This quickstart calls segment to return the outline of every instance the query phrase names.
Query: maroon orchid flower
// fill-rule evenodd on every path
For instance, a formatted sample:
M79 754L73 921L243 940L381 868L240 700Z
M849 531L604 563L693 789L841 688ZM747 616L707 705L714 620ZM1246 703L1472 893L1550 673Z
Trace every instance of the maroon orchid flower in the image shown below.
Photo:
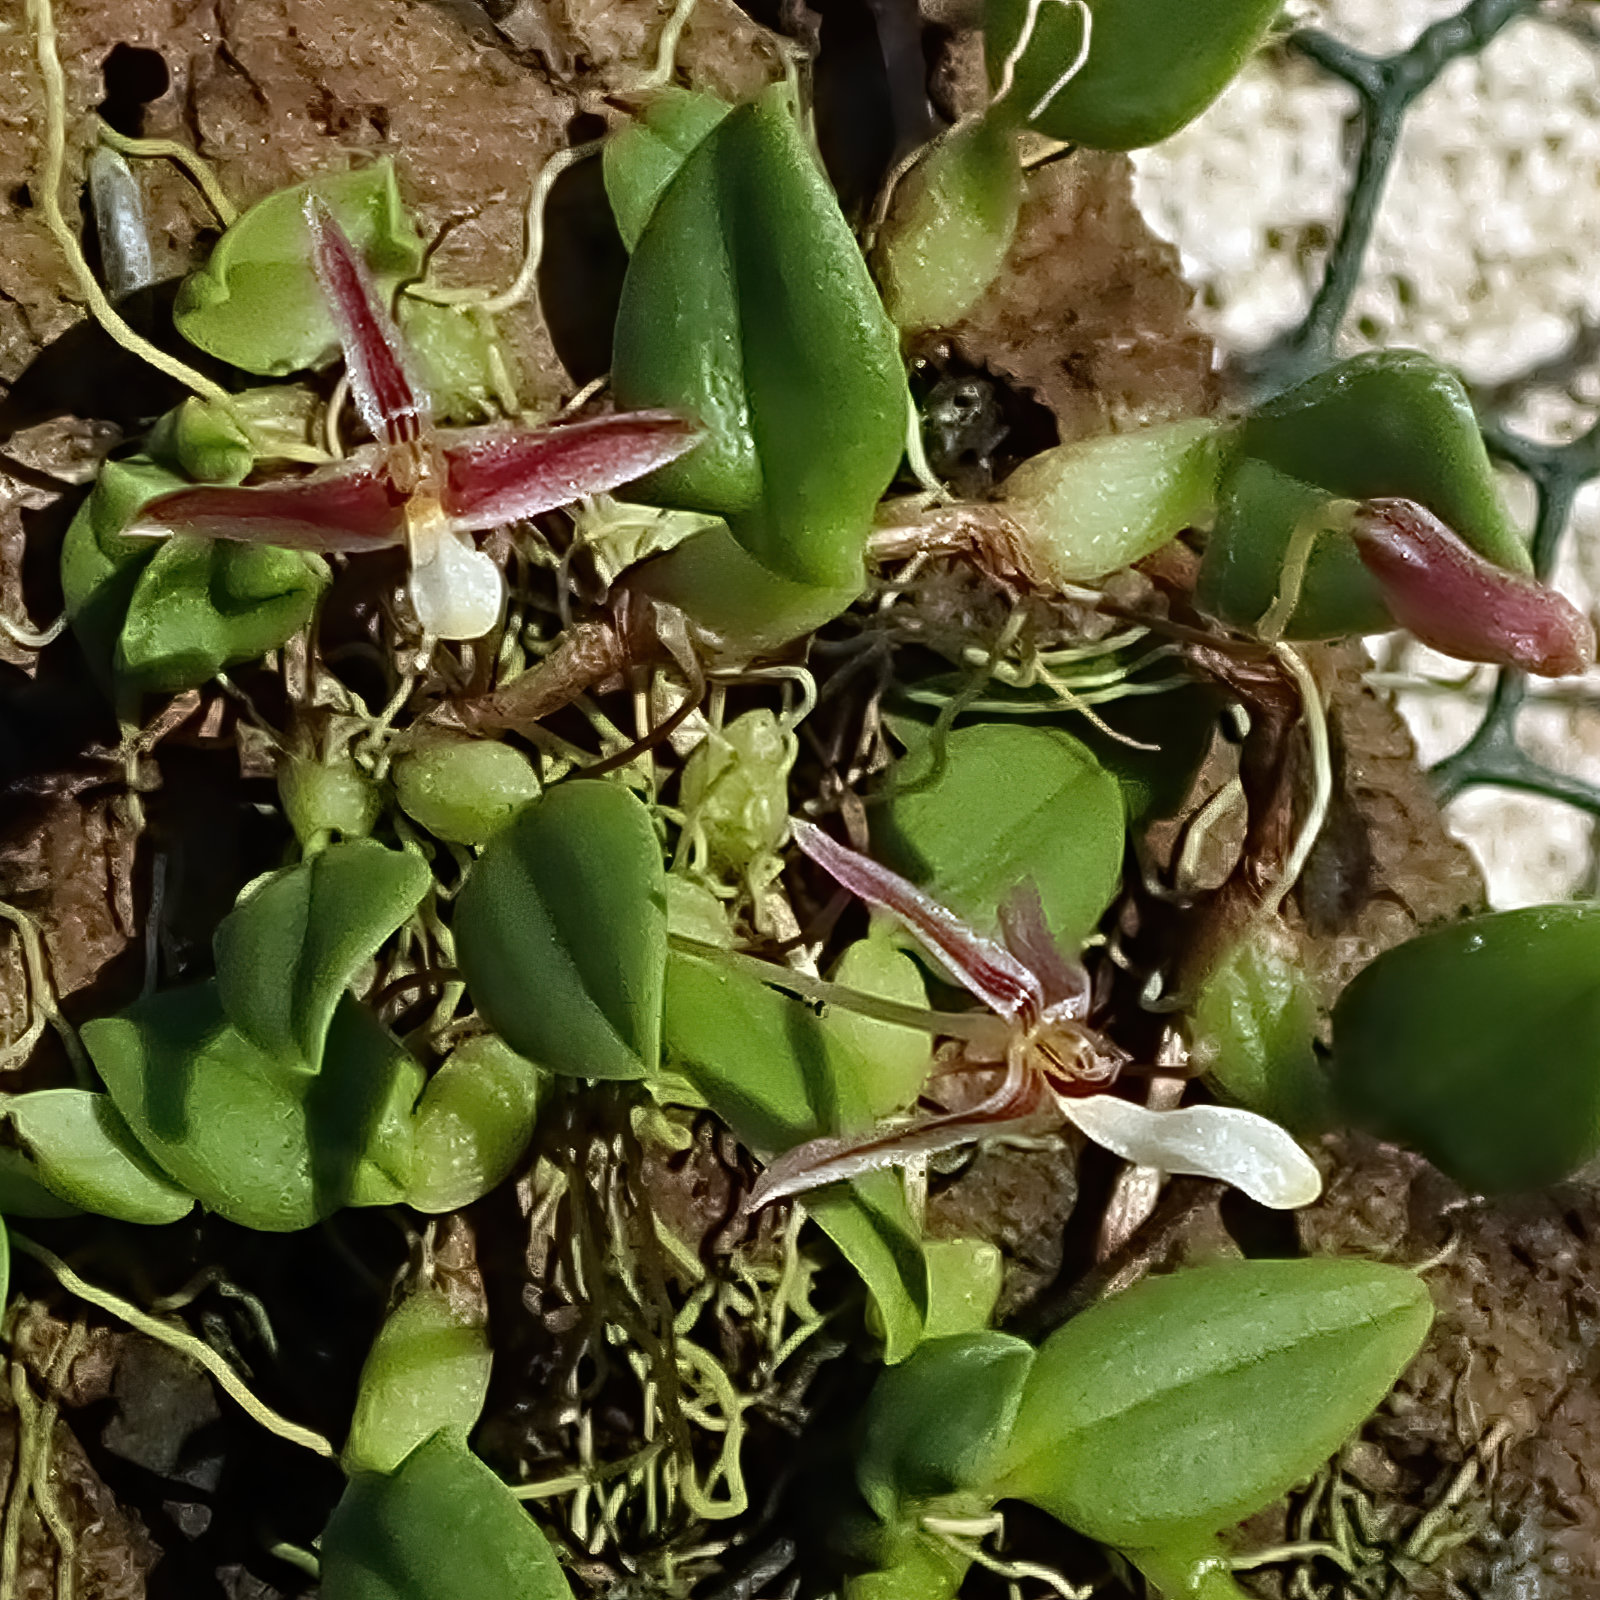
M313 195L305 204L315 270L334 318L356 407L375 441L336 463L296 479L241 487L194 487L160 497L145 507L133 533L181 533L323 551L358 551L405 544L410 560L410 595L425 633L444 638L476 638L495 624L503 601L503 578L494 563L474 546L470 534L549 510L637 478L685 453L699 438L696 426L669 412L638 412L543 429L509 423L467 428L435 428L426 392L408 373L403 342L349 240L322 201Z
M822 1138L790 1150L767 1167L750 1198L752 1208L829 1183L996 1135L1038 1132L1065 1118L1097 1143L1140 1165L1222 1179L1270 1207L1289 1208L1307 1204L1320 1192L1320 1174L1284 1129L1249 1110L1210 1104L1156 1111L1106 1091L1127 1059L1124 1052L1086 1025L1091 990L1083 966L1063 955L1049 930L1037 888L1028 882L1010 896L1000 911L1001 942L986 938L904 878L839 843L808 822L791 820L794 839L804 853L864 902L899 919L949 974L994 1013L993 1026L963 1029L965 1064L977 1069L1006 1068L998 1088L971 1109L932 1117L861 1139Z
M1591 621L1557 590L1488 562L1429 510L1404 498L1370 500L1357 509L1351 531L1363 562L1377 580L1387 606L1397 622L1424 643L1457 659L1514 667L1542 676L1557 677L1581 672L1593 662L1597 644Z

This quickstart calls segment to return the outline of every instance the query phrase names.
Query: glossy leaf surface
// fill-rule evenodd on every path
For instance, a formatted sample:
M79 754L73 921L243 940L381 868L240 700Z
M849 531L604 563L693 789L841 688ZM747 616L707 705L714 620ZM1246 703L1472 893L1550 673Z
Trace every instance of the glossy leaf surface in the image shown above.
M794 583L831 588L861 585L864 546L873 510L900 461L909 403L896 335L878 300L850 228L788 109L781 87L732 113L693 150L661 197L632 254L616 325L612 379L620 404L669 407L702 422L708 434L694 452L641 485L638 497L724 516L737 542L769 570Z
M890 212L878 235L872 256L888 313L898 327L909 332L951 326L976 303L997 276L1014 237L1022 195L1022 171L1013 131L988 118L960 123L936 140L896 187Z
M107 1095L74 1088L39 1090L15 1097L6 1110L17 1137L34 1162L40 1179L52 1192L74 1206L123 1221L157 1225L176 1221L193 1209L194 1197L172 1182L145 1153Z
M117 643L114 666L117 677L136 689L170 693L203 684L229 665L256 658L279 646L306 624L331 574L323 560L308 552L176 536L160 543L134 584Z
M328 1523L321 1545L321 1600L465 1600L468 1596L499 1600L570 1600L571 1590L547 1541L505 1484L452 1433L443 1431L413 1451L393 1474L358 1473L351 1481Z
M341 1459L346 1472L393 1472L412 1451L443 1430L464 1443L483 1409L492 1359L484 1323L465 1314L439 1289L428 1287L408 1295L386 1318L363 1365L353 1418Z
M658 1063L666 950L665 874L659 845L645 805L625 789L611 783L569 780L528 805L486 847L458 897L453 924L458 960L475 1005L513 1050L549 1070L590 1078L636 1078L652 1073Z
M1218 424L1209 418L1160 425L1061 445L1027 459L1001 485L1001 505L1018 530L1011 553L1020 569L1041 586L1053 587L1102 577L1147 556L1190 526L1209 521L1215 505L1219 467Z
M424 1082L421 1068L363 1008L346 997L330 1026L323 1072L315 1076L285 1070L228 1023L214 982L149 996L119 1015L86 1023L82 1037L113 1100L141 1145L165 1172L209 1209L241 1225L268 1231L290 1231L308 1226L346 1204L380 1204L400 1200L409 1177L411 1143L410 1113Z
M1161 141L1198 115L1222 90L1258 46L1279 10L1276 0L1214 0L1200 7L1187 0L1091 0L1093 22L1087 57L1079 71L1059 91L1054 88L1079 55L1083 40L1083 19L1067 6L1051 3L1030 7L1026 0L986 0L984 34L990 81L998 95L1005 60L1022 40L1030 11L1037 23L1016 64L1014 84L990 113L1026 123L1051 137L1102 149L1129 150Z
M490 1035L460 1045L430 1079L417 1107L413 1129L412 1173L405 1200L420 1211L438 1215L468 1205L496 1187L514 1170L532 1137L545 1078L537 1068Z
M1036 882L1051 931L1065 950L1075 950L1092 930L1121 880L1125 813L1118 784L1079 741L1058 730L990 723L955 730L947 739L942 768L930 744L911 751L896 770L897 791L874 826L886 860L987 936L998 928L998 905L1026 878Z
M983 1490L989 1486L1000 1451L1010 1435L1035 1352L1027 1342L1001 1332L984 1332L927 1341L905 1362L878 1378L864 1411L856 1469L857 1483L872 1509L886 1521L897 1518L905 1503L968 1490Z
M490 740L441 738L405 750L394 762L391 774L399 804L411 818L439 838L466 845L481 845L510 820L517 810L540 794L540 781L529 758L513 747Z
M1348 1114L1390 1137L1410 1142L1468 1190L1496 1193L1536 1188L1565 1178L1600 1150L1600 907L1578 904L1524 908L1475 918L1421 935L1379 957L1349 985L1333 1012L1335 1086Z
M1425 1284L1404 1269L1357 1261L1308 1259L1219 1263L1146 1280L1073 1318L1040 1346L1001 1470L1000 1493L1028 1500L1095 1539L1125 1548L1165 1545L1221 1529L1262 1508L1321 1464L1368 1415L1419 1348L1433 1315Z
M728 114L733 107L711 95L667 85L653 97L639 118L627 123L606 140L602 153L605 189L623 244L632 251L657 203L690 153Z
M315 1072L321 1063L330 1022L353 977L422 900L432 882L423 858L364 839L336 844L251 886L214 936L218 988L227 1017L244 1036L275 1061Z
M305 215L306 193L319 194L363 257L381 294L391 293L399 281L419 274L424 244L401 202L391 161L383 159L354 172L321 174L308 183L277 190L246 210L223 234L205 267L184 281L173 314L178 330L197 348L252 373L277 376L330 362L338 352L336 329L314 272Z

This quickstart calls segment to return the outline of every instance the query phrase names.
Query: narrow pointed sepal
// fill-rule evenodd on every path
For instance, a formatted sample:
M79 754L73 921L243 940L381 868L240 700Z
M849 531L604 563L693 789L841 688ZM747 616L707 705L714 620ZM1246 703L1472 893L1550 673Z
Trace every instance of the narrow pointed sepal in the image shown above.
M1357 510L1351 532L1363 561L1376 580L1393 618L1422 642L1457 659L1514 667L1542 676L1559 677L1581 672L1593 662L1596 645L1594 626L1569 600L1548 586L1488 562L1431 512L1409 500L1391 498L1368 501Z
M1301 1147L1281 1126L1242 1108L1203 1105L1156 1111L1112 1095L1058 1098L1059 1110L1091 1140L1131 1162L1170 1173L1210 1177L1230 1184L1261 1204L1274 1209L1293 1209L1313 1202L1321 1192L1321 1174Z
M393 484L384 447L368 446L340 462L300 478L244 487L202 486L175 491L149 502L127 531L132 534L153 536L173 533L326 552L357 552L399 544L404 536L407 496Z
M1005 1019L1037 1019L1045 1009L1044 991L1039 978L1007 949L977 933L956 915L897 874L837 842L819 828L800 819L791 819L791 830L799 848L847 890L874 908L896 916L940 961L961 985Z
M437 436L446 468L442 502L446 514L457 529L474 532L529 517L626 483L677 459L697 442L701 430L674 413L642 412L612 415L550 428L536 429L497 423L476 428L440 430Z

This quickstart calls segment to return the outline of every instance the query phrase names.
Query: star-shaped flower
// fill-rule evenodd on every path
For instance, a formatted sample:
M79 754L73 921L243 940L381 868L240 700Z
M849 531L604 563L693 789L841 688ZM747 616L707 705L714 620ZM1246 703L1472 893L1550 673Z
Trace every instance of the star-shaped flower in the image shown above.
M1195 1174L1229 1182L1265 1206L1286 1209L1308 1204L1321 1192L1320 1174L1300 1146L1278 1125L1248 1110L1207 1104L1157 1112L1106 1091L1128 1057L1087 1025L1091 987L1081 964L1063 957L1047 927L1039 894L1030 882L1009 898L1000 911L1002 943L985 937L906 880L802 820L790 823L799 848L852 894L901 921L956 981L991 1008L996 1028L972 1030L964 1049L972 1066L1005 1065L1001 1086L976 1106L861 1139L823 1138L792 1149L768 1166L750 1199L753 1206L997 1134L1037 1132L1064 1118L1095 1142L1130 1161L1172 1173Z
M356 407L375 440L334 464L298 478L242 487L197 486L160 497L147 505L131 532L188 534L322 551L359 551L405 543L410 561L409 593L425 634L448 639L478 638L497 622L505 594L502 573L476 546L470 534L538 514L634 479L680 456L698 440L698 428L671 412L638 412L543 429L507 422L470 428L436 428L426 392L409 374L403 342L353 246L323 202L312 195L305 204L314 268L334 318Z

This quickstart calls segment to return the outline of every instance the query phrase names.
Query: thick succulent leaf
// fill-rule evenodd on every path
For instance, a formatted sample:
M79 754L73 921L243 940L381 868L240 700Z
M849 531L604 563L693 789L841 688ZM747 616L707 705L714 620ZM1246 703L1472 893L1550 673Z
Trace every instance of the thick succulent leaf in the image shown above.
M1075 7L1050 0L986 0L984 33L990 80L998 96L1004 85L1004 63L1023 44L1010 89L994 103L991 115L1024 122L1051 137L1101 149L1127 150L1155 143L1181 128L1213 101L1257 47L1280 9L1276 0L1213 0L1200 7L1187 0L1089 0L1094 19L1086 59L1069 81L1057 87L1081 53L1084 21ZM1036 19L1031 38L1023 39L1029 17Z
M1468 1190L1496 1193L1537 1188L1566 1178L1600 1149L1600 906L1581 904L1524 908L1475 918L1427 933L1384 953L1351 982L1333 1012L1335 1088L1348 1114L1386 1136L1410 1142Z
M1331 1116L1330 1082L1315 1053L1319 1023L1318 1007L1300 958L1282 925L1260 929L1226 956L1203 982L1187 1023L1192 1066L1205 1073L1225 1097L1299 1132L1314 1133L1327 1126Z
M1014 132L992 119L962 121L935 141L896 187L891 208L876 240L872 259L889 314L897 326L909 332L952 326L975 304L998 275L1014 236L1022 197L1022 171Z
M1403 1269L1353 1260L1307 1259L1221 1263L1148 1279L1073 1318L1040 1346L997 1479L997 1493L1030 1501L1092 1538L1125 1548L1163 1546L1219 1530L1262 1508L1316 1469L1369 1414L1420 1347L1433 1311L1423 1281Z
M0 1149L0 1217L39 1218L57 1218L82 1214L82 1208L60 1198L44 1182L37 1166L18 1149Z
M459 1046L430 1079L415 1114L411 1180L406 1193L406 1202L421 1211L438 1215L467 1206L494 1188L514 1171L532 1137L546 1075L493 1036L483 1036Z
M399 753L390 770L397 801L410 818L438 837L457 844L481 845L510 821L513 815L542 792L538 776L529 757L513 746L486 739L463 738L443 734L422 740Z
M624 285L615 334L612 381L624 405L666 407L700 420L707 436L694 452L634 491L642 498L724 516L736 541L769 570L795 583L830 588L859 586L871 515L901 459L909 402L897 340L836 199L797 126L782 87L731 113L694 149L664 192L637 243Z
M922 1337L929 1303L928 1271L920 1229L907 1201L902 1180L894 1173L880 1170L808 1196L804 1202L807 1213L824 1230L867 1287L884 1344L883 1360L891 1366L909 1357Z
M114 670L119 680L136 689L171 693L202 684L231 664L254 659L283 644L307 622L331 574L318 556L306 552L175 537L161 545L135 581L116 647Z
M361 1473L353 1477L329 1521L321 1543L321 1600L464 1600L468 1596L510 1600L571 1600L571 1590L547 1541L505 1484L448 1429L419 1446L390 1474Z
M659 1054L666 943L665 875L660 848L647 810L637 798L616 784L570 780L532 802L489 842L460 893L453 921L459 963L475 1006L514 1050L548 1070L589 1078L638 1078L656 1070Z
M381 296L391 294L400 281L418 275L425 245L400 200L392 163L386 158L356 172L324 173L306 183L275 191L251 207L222 234L206 266L186 279L179 293L173 320L189 343L248 372L277 376L332 361L339 349L337 329L326 296L316 277L305 209L308 194L314 193L325 203L363 259Z
M868 1504L885 1522L898 1518L906 1502L990 1487L999 1453L1009 1437L1036 1351L1025 1341L996 1331L928 1340L906 1361L877 1379L861 1420L861 1446L856 1459L856 1480Z
M1063 444L1027 459L1001 485L1001 506L1018 530L1007 554L1034 583L1047 588L1099 578L1142 559L1191 526L1210 523L1217 500L1219 422L1198 418Z
M421 902L431 885L429 869L420 856L362 839L335 844L252 885L217 929L214 939L217 981L224 1009L233 1026L269 1057L292 1070L315 1072L321 1066L329 1024L354 975Z
M931 1059L931 1043L927 1032L864 1016L836 1006L823 1019L824 1032L856 1057L866 1103L877 1115L914 1105L928 1076ZM848 945L828 977L836 984L912 1008L927 1007L926 986L919 963L897 944L880 923L865 937Z
M145 1224L163 1224L178 1220L193 1209L194 1197L175 1184L150 1160L107 1095L74 1088L38 1090L14 1097L6 1111L18 1139L35 1164L39 1179L56 1195L76 1207L123 1221Z
M990 1327L1003 1286L1005 1259L999 1247L987 1239L956 1238L929 1240L925 1245L929 1282L929 1305L925 1330L928 1339L975 1333Z
M631 252L661 196L691 152L729 113L733 107L709 94L668 85L652 98L640 117L628 122L606 140L602 155L605 190L624 244Z
M1026 878L1037 884L1051 932L1066 951L1078 949L1109 903L1121 878L1125 818L1119 786L1081 742L1058 730L990 723L955 730L945 741L942 766L929 742L911 751L896 770L896 792L874 822L875 846L930 895L987 935L997 931L999 904Z
M411 1110L423 1086L423 1070L361 1006L347 998L340 1004L329 1032L324 1070L317 1076L289 1075L227 1021L215 982L149 996L119 1015L86 1023L82 1037L117 1108L144 1149L170 1177L212 1211L244 1226L267 1231L291 1231L308 1226L347 1204L384 1204L400 1199L410 1178Z
M233 485L242 481L255 466L255 454L251 438L237 417L218 404L191 396L158 420L145 436L144 450L162 465L171 467L188 480ZM271 391L252 391L256 395Z
M363 1365L354 1412L341 1459L346 1472L392 1472L416 1449L444 1430L464 1443L481 1414L489 1380L492 1358L484 1322L468 1315L438 1288L424 1287L406 1297L384 1321Z

